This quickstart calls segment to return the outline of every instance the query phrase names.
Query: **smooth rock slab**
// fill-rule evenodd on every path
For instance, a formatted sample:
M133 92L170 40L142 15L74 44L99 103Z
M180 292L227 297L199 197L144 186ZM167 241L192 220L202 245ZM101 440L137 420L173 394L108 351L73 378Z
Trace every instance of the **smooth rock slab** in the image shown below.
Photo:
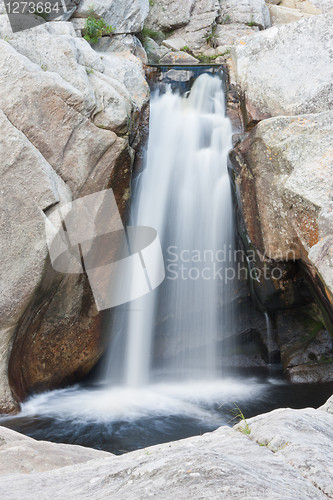
M241 92L245 94L248 117L248 121L255 120L260 120L271 116L321 112L333 108L333 14L314 16L299 22L280 26L275 26L249 38L245 45L235 47L232 51L232 56L236 77L236 82Z
M111 456L109 453L75 445L58 444L44 441L37 441L31 438L4 427L0 427L0 476L14 473L27 474L62 468L69 465L83 463L91 460Z
M42 473L20 474L10 474L0 477L0 494L7 500L21 499L23 494L26 499L46 498L59 499L99 499L103 498L128 500L148 498L185 500L192 499L251 499L256 500L260 498L278 500L325 500L331 489L328 482L332 467L333 416L320 410L280 410L248 420L251 431L249 436L229 427L221 427L217 431L179 441L167 443L119 456L113 456ZM324 488L324 493L318 488Z
M309 480L329 498L333 498L333 415L327 412L307 408L301 410L281 409L249 419L247 423L250 430L249 438L261 445L271 450L277 458L282 458L287 463L300 472L305 479ZM244 423L241 423L238 428L244 428ZM295 498L301 498L301 493Z

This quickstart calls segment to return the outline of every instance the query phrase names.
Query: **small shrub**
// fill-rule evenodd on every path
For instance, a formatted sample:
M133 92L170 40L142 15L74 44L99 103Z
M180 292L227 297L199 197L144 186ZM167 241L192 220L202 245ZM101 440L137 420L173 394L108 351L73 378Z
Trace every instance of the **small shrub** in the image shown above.
M105 23L104 19L98 19L92 12L86 20L83 32L85 40L92 44L96 44L103 35L111 34L115 29Z
M189 47L187 45L183 47L180 49L180 50L184 52L190 53L191 52Z
M218 45L218 39L216 34L217 30L217 26L213 26L210 34L206 37L206 41L211 47L216 48Z
M222 20L222 24L230 24L231 22L231 17L230 15L226 15Z

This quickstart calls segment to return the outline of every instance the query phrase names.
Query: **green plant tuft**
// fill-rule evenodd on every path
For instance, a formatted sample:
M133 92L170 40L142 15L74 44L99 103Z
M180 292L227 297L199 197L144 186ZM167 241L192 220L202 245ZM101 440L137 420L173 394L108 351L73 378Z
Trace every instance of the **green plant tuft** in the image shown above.
M107 35L111 34L114 30L111 26L107 25L102 18L98 19L94 13L90 10L90 15L86 20L85 25L83 31L84 39L88 41L91 44L96 44L103 35Z
M211 32L210 34L205 37L206 41L211 47L216 48L218 45L217 31L217 27L216 25L212 27Z
M235 402L234 404L235 408L229 411L231 411L231 412L234 416L232 420L237 419L239 420L238 424L241 424L237 430L241 432L245 435L249 435L251 434L251 430L247 422L243 413L239 407Z
M189 45L188 47L187 45L183 47L179 50L185 52L190 53L191 51L189 47Z

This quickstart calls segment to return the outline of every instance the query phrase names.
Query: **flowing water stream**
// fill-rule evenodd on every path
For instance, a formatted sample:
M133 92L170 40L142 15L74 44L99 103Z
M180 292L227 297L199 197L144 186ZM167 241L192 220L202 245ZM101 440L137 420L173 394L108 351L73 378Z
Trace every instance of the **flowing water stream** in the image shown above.
M291 386L280 378L242 378L230 374L222 364L222 339L232 337L237 321L237 309L234 305L233 254L233 225L231 196L227 167L227 154L231 147L232 127L225 115L225 97L221 76L204 73L195 80L190 92L180 93L163 84L152 96L149 142L145 170L135 179L131 225L151 226L158 231L165 258L166 278L162 286L145 296L110 312L109 328L112 333L110 347L99 380L34 396L23 403L21 413L14 417L2 417L0 423L38 439L81 444L119 453L212 430L230 422L232 409L237 402L247 417L283 405L301 407L309 403L320 405L332 391L332 384L322 388L320 398L316 388Z
M232 253L233 241L232 208L230 185L227 169L227 154L231 147L232 128L229 120L225 115L225 97L220 76L202 74L195 82L189 94L181 95L172 92L170 86L163 95L157 91L151 101L151 131L148 147L146 168L137 180L132 208L132 226L151 226L157 229L165 256L166 280L160 288L126 307L126 312L114 320L113 327L123 338L115 338L110 349L107 380L117 381L129 387L141 386L154 381L217 379L222 375L220 363L221 355L216 343L223 333L231 334L234 320L232 307L226 307L222 322L218 317L218 303L227 304L231 297L232 283L224 280L226 266L233 264L221 261L223 247ZM157 324L161 318L167 318L177 336L168 335L170 343L164 349L168 355L154 366L154 346ZM222 278L213 276L217 263ZM165 338L158 342L163 346Z

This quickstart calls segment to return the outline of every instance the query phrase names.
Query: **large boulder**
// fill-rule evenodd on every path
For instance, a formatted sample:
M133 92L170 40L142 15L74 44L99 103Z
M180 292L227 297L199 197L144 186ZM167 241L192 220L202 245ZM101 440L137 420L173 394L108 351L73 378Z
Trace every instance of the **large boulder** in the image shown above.
M268 8L264 0L220 0L221 9L220 12L220 18L222 23L236 23L254 25L260 27L261 30L270 27L270 17Z
M71 447L62 445L49 445L49 450L45 443L17 441L21 448L20 460L31 465L28 446L41 449L47 465L41 473L34 464L29 471L20 471L13 459L0 477L0 494L7 500L46 498L61 499L65 498L80 499L89 496L91 500L103 498L130 500L150 496L163 500L174 498L185 500L189 498L212 499L222 498L253 499L264 498L275 500L285 499L322 500L332 497L333 455L332 451L333 435L333 415L323 409L308 408L301 410L283 409L245 420L233 428L224 426L213 432L128 453L121 456L89 457L90 449L82 454L82 461L90 460L84 463L75 463L75 451L69 452L73 464L56 469L52 463L57 461L51 455ZM12 453L19 453L13 446Z
M172 36L176 38L181 38L185 39L189 48L196 53L201 52L203 47L207 45L207 39L212 35L212 31L219 12L219 4L214 0L196 0L194 7L191 14L190 21L186 26L175 30Z
M0 100L2 130L1 143L2 156L1 183L2 190L1 249L4 263L1 284L2 292L0 306L1 329L0 392L0 412L15 411L16 405L8 386L7 374L8 362L11 388L17 399L22 399L29 391L46 389L72 382L85 375L94 365L102 354L105 342L102 332L102 316L97 310L85 275L64 275L53 270L48 257L44 225L46 216L52 217L57 204L109 187L113 187L121 214L124 218L129 197L134 150L139 148L142 133L139 124L147 112L149 93L140 61L129 53L96 53L85 40L76 37L71 23L55 22L22 32L8 35L1 42L0 66L2 77ZM6 16L0 16L0 28L6 31L8 27Z
M326 14L312 17L298 22L280 26L276 26L251 37L244 45L238 45L232 49L233 66L235 73L235 81L240 92L244 96L247 113L247 122L256 121L273 116L320 112L333 108L333 35L332 30L333 14Z
M298 9L291 8L285 7L278 5L270 5L269 10L271 21L272 26L277 25L290 23L298 21L307 17L311 17L313 15Z
M86 18L93 13L97 16L104 19L104 21L114 29L114 33L137 33L142 31L145 20L149 12L149 0L94 0L93 2L90 0L82 0L78 8L73 15L73 18Z
M310 250L319 240L318 220L321 210L331 203L331 187L330 180L333 175L331 144L333 139L333 110L324 113L285 117L276 117L260 122L249 136L235 150L241 157L243 166L238 179L243 199L247 195L250 202L250 189L253 195L252 203L243 204L245 219L251 240L261 252L273 260L293 258L298 259L302 258L306 259ZM255 224L256 218L252 218L256 210L260 219L260 227Z
M150 11L145 23L145 27L157 31L165 31L167 32L187 25L190 21L193 8L196 0L155 0L151 2Z

